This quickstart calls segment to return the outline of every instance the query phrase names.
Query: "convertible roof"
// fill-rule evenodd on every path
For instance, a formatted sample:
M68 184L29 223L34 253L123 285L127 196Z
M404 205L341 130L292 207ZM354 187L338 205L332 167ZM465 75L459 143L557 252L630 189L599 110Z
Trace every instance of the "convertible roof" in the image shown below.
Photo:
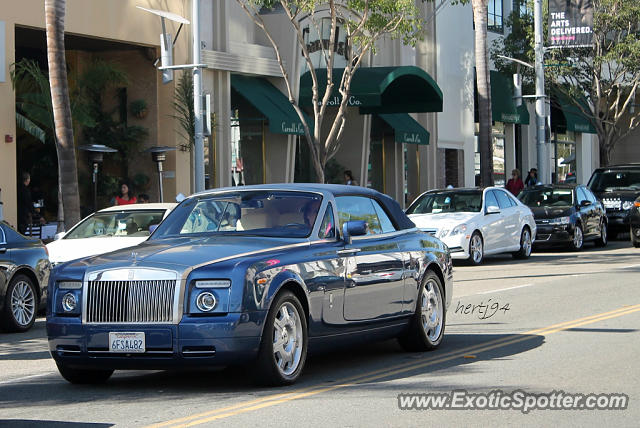
M328 193L336 196L360 195L369 197L375 199L381 203L386 211L393 219L397 228L402 229L407 229L414 228L415 224L408 218L398 203L389 196L374 190L359 186L353 186L334 184L304 183L279 183L277 184L271 184L231 187L213 189L198 193L192 196L212 194L222 191L235 191L268 190L301 191Z

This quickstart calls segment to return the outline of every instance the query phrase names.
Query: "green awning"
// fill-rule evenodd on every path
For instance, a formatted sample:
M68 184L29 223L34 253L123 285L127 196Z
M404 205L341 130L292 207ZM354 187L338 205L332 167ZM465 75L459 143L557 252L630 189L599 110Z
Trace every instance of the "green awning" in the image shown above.
M348 106L359 107L361 114L389 113L430 112L441 112L443 100L442 92L437 84L428 73L418 67L412 66L401 66L397 67L375 67L357 68L352 80L349 95ZM301 76L300 99L300 106L312 107L312 80L310 72L306 72ZM332 78L334 82L333 92L328 102L329 106L339 106L342 98L338 90L344 69L334 68ZM326 87L327 69L316 69L319 85L319 95L320 101Z
M430 136L429 132L425 129L407 113L398 113L394 114L379 114L378 116L394 129L395 135L395 141L399 143L406 143L413 144L428 145Z
M264 78L231 74L231 86L268 119L270 132L280 134L285 134L304 135L304 129L299 117L286 96ZM307 120L310 125L311 121Z
M552 97L551 120L551 127L553 131L561 133L567 131L595 134L597 133L590 120L584 115L579 107L563 93L555 91ZM589 109L587 100L583 98L577 101L588 111Z
M514 94L514 86L512 81L500 72L493 70L490 73L492 117L493 122L498 122L529 125L530 121L530 116L526 104L524 103L517 107L513 98ZM475 121L479 122L478 113L478 102L477 83L474 81L474 113Z

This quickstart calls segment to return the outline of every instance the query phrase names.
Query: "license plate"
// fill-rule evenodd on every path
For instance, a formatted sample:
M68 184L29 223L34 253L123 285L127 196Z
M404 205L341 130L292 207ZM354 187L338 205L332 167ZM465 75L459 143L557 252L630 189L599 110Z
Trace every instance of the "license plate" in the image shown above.
M145 353L145 332L109 332L109 351L116 353Z

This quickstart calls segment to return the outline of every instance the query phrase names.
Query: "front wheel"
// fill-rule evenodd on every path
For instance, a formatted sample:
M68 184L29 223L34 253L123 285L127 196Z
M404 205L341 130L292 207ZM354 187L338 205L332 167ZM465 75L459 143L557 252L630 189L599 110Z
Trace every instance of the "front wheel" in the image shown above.
M13 332L23 332L29 330L35 322L38 305L38 297L35 285L31 279L25 275L19 274L12 279L6 291L5 297L4 310L1 315L3 319L1 325L5 330Z
M59 363L57 363L58 370L64 379L73 384L100 384L105 382L110 378L114 371L115 370L101 370L81 369L71 368Z
M294 294L288 291L284 291L277 295L267 316L254 373L258 382L264 385L271 385L275 386L292 384L297 380L303 369L306 360L308 336L305 313L299 300Z
M469 257L467 260L473 265L480 265L482 262L484 254L483 245L483 241L481 236L478 232L474 232L470 240L469 245Z
M522 231L520 241L520 247L518 251L512 253L512 256L517 259L526 259L530 256L532 249L532 239L530 230L526 226Z
M406 334L398 338L399 342L404 349L415 352L435 350L440 344L444 335L446 315L445 302L443 290L443 286L439 278L433 271L429 271L424 280L418 296L416 311L410 322L409 329Z
M636 248L640 248L640 240L636 235L634 232L634 228L632 227L630 227L630 237L632 245ZM638 230L637 228L636 231Z
M582 250L584 243L583 231L581 225L577 224L576 224L573 235L572 239L569 245L571 250L575 251L579 251Z
M607 225L606 223L602 222L600 226L600 235L595 241L595 245L598 247L604 247L606 246L608 242Z

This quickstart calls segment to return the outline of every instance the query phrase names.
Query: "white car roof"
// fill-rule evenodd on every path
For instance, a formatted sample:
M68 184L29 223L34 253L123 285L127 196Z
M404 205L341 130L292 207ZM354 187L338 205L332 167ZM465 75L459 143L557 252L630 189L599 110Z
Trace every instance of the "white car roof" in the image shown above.
M141 210L145 210L172 209L178 204L174 203L147 203L141 204L135 203L137 204L132 204L116 206L109 207L98 211L99 212L127 211Z

